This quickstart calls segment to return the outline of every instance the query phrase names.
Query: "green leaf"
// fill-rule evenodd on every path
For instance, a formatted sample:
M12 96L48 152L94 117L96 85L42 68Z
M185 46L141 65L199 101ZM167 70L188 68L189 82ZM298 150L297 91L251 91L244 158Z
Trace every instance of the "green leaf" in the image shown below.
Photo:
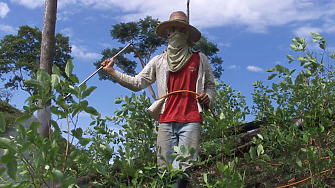
M2 114L1 112L0 115L0 132L5 132L6 126L5 118Z
M296 158L296 162L298 165L298 166L302 167L302 161L298 158Z
M93 115L98 115L98 113L96 109L90 106L88 106L83 110L86 112Z
M274 68L274 70L279 72L280 73L284 72L284 67L280 65L275 65Z
M27 132L26 128L21 124L19 124L17 128L17 130L19 137L23 140L25 140L26 136L26 132Z
M264 153L264 150L262 145L260 143L257 147L257 155L259 156Z
M72 86L67 87L69 88L65 88L61 91L64 93L68 93L75 94L78 98L79 94L79 88L76 88Z
M265 70L268 72L273 72L274 70L270 68Z
M256 155L256 151L254 147L251 147L249 151L249 152L251 159L255 159Z
M25 79L24 84L30 87L42 86L41 85L41 83L34 79L29 79L27 80L26 81Z
M53 114L63 116L61 117L66 117L66 113L65 112L60 110L56 107L55 106L51 106L50 109L50 110Z
M293 55L286 55L287 58L291 61L293 61L295 59L291 56Z
M71 131L74 137L78 139L79 141L82 137L83 132L82 128L78 128L76 129Z
M303 84L304 80L303 81L304 75L302 74L300 74L296 77L295 81L295 85L299 85Z
M43 155L41 150L38 150L34 152L33 161L34 166L35 168L39 166L41 161L43 160Z
M79 142L82 146L86 146L91 140L90 138L82 138Z
M335 51L333 51L333 52L330 56L330 58L334 59L335 57Z
M24 114L26 115L23 115L16 119L15 122L19 122L32 118L33 116L28 114Z
M207 173L204 173L203 176L204 181L207 185L208 181Z
M44 82L50 79L50 75L42 68L40 68L37 73L37 77L40 81Z
M263 158L267 161L271 161L270 156L266 155L263 155Z
M5 167L1 167L0 170L0 177L2 177L2 176L6 170L6 168Z
M52 73L59 76L60 77L61 76L61 72L59 68L57 68L59 67L54 64L52 67Z
M263 136L261 134L257 134L258 137L262 140L264 140Z
M228 167L228 165L224 165L220 162L217 162L217 168L222 172L224 172Z
M6 166L7 168L7 173L11 179L16 180L17 170L17 161L15 160L9 163L8 162Z
M105 116L106 119L110 121L115 121L114 117L112 116Z
M29 149L31 149L29 148L33 145L32 144L31 142L27 142L21 147L23 148L19 151L22 153Z
M13 154L10 153L12 152L7 152L7 154L6 154L2 156L1 155L0 162L2 163L6 163L4 164L12 162L17 159L16 158Z
M71 75L70 80L74 83L79 83L79 80L77 76L73 75Z
M80 154L79 150L75 150L71 152L68 159L71 161L74 161Z
M77 114L79 114L77 113L83 109L85 108L83 108L79 105L76 107L75 107L72 113L72 117L73 117Z
M320 125L319 128L320 128L320 132L324 132L325 129L324 126Z
M53 88L57 87L60 83L60 77L58 75L54 74L52 74L51 77L51 82L52 88Z
M57 182L60 183L63 181L64 177L63 173L59 170L55 169L53 169L52 172L53 179Z
M244 153L244 157L247 162L248 162L252 159L250 159L250 155L248 153Z
M38 122L32 122L29 128L29 130L33 131L34 133L37 132L38 127L39 129L40 123Z
M68 60L68 61L65 68L65 72L68 77L70 77L72 73L74 67L72 63L72 60Z
M299 48L294 45L290 45L290 48L295 51L299 51Z
M276 75L277 77L277 74L271 74L268 78L268 80L272 80Z
M106 169L104 168L106 167L101 164L97 164L97 166L98 172L105 176L107 176L108 175Z
M320 43L319 46L321 49L325 50L325 46L327 46L323 43Z
M55 133L60 132L61 132L59 127L56 121L52 120L51 119L51 124L54 128Z
M17 148L15 144L12 140L8 139L9 138L0 137L0 148L7 149L8 149L14 152L17 152Z
M91 94L97 87L95 86L91 86L89 87L84 91L83 91L82 95L82 99L83 99Z
M12 154L9 154L12 152L7 152L9 153L2 156L1 155L1 160L0 158L1 163L8 163L12 162L18 158L16 157Z
M120 104L123 100L119 98L116 98L115 100L115 104Z
M167 161L166 164L168 171L171 172L173 171L173 167L171 162L169 161Z
M81 92L87 89L87 85L88 84L84 83L79 87Z

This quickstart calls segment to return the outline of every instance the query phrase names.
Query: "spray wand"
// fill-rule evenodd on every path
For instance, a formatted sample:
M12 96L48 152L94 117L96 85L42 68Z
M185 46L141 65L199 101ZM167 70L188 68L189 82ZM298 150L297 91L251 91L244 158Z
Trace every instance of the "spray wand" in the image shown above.
M85 83L99 71L104 67L102 66L101 66L89 76L77 86L79 87L83 84ZM112 57L115 57L117 56L121 53L133 43L131 41L129 44L122 49L116 54ZM70 93L63 98L64 99L65 99L71 95L71 93Z

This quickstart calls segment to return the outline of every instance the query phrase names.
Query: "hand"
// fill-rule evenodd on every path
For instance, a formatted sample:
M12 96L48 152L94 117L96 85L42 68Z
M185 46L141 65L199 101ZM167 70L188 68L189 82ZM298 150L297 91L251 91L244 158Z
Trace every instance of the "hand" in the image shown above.
M206 93L202 93L195 98L199 100L197 101L202 105L209 106L210 100L207 94Z
M111 74L113 74L115 70L113 67L114 65L114 61L115 57L114 56L110 59L107 59L102 62L101 65L103 68L103 70Z

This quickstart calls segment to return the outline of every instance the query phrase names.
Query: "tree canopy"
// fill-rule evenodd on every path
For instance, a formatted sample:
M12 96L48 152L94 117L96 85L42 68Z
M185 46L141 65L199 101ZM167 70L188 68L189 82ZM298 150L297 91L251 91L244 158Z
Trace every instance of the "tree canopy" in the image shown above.
M123 44L133 42L132 48L127 49L123 54L129 54L133 52L138 53L141 57L144 64L148 63L152 56L158 49L160 47L167 44L167 39L162 38L158 36L155 32L156 26L160 23L157 19L147 16L147 17L136 22L118 23L120 24L112 25L110 32L112 38ZM213 71L215 78L219 79L223 71L222 65L223 59L216 54L219 50L216 45L208 41L206 37L202 37L200 41L194 46L194 50L198 50L202 51L206 55L207 55L213 66ZM136 75L136 62L132 60L121 54L116 59L116 66L126 73L130 75ZM107 48L102 51L103 57L98 61L93 64L98 68L100 64L104 59L110 58L116 54L122 47L118 48ZM102 71L99 74L99 78L103 80L111 79L110 75ZM136 54L132 57L138 57Z
M20 27L16 35L6 35L0 42L0 76L5 83L5 88L15 90L19 88L26 89L23 81L27 78L34 76L38 69L40 61L41 42L42 38L42 32L36 27L32 27L25 25ZM66 37L59 33L55 34L55 43L54 64L58 66L63 72L67 61L73 57L70 56L71 48L69 42L69 37Z
M213 43L208 41L206 37L202 36L200 40L197 42L193 48L194 50L199 51L200 51L206 55L209 59L212 65L213 74L216 79L220 79L221 75L224 70L222 66L223 61L222 58L217 55L217 53L219 50L216 44Z

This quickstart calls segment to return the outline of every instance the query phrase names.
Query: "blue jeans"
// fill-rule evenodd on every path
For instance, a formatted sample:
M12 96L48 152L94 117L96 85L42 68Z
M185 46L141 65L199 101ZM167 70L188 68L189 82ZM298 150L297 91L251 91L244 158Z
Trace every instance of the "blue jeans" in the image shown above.
M169 157L171 154L175 153L174 146L178 146L179 148L183 145L187 147L193 147L196 151L192 159L192 160L196 160L198 155L198 149L200 137L201 129L201 123L199 122L182 123L175 122L171 122L167 123L161 123L159 126L157 141L158 148L157 155L157 161L159 167L166 167L166 162L169 161L172 163L173 168L179 169L179 163L184 170L192 165L188 161L184 162L180 162L176 160ZM177 153L181 154L180 152Z

